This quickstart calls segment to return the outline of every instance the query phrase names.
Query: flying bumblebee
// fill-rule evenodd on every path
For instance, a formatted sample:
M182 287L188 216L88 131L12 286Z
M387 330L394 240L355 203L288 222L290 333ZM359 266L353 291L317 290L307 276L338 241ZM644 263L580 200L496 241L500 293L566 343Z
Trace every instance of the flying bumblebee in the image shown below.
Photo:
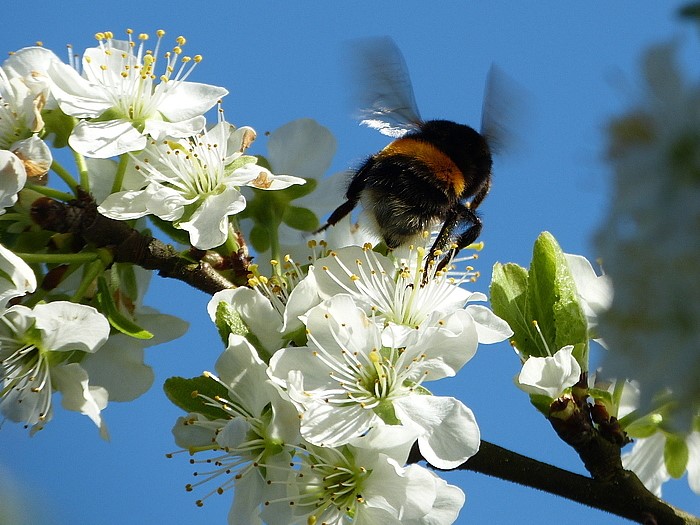
M463 248L474 242L481 232L482 224L476 210L488 193L491 185L492 149L501 132L499 106L493 104L501 83L496 70L492 67L487 78L480 133L469 126L446 120L424 120L420 117L407 68L400 50L389 37L362 40L355 48L361 80L368 88L360 94L362 123L396 139L382 150L368 158L354 174L346 192L346 201L333 212L319 232L337 223L361 203L377 232L390 250L414 241L418 235L442 225L430 251L428 261L437 259L437 253L444 253L437 267L442 268Z

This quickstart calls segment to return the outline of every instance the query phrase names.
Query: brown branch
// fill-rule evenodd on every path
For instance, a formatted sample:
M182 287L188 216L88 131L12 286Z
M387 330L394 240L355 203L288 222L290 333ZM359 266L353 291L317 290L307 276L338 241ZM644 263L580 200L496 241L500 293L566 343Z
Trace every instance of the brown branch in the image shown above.
M33 220L44 229L60 233L73 233L76 237L76 251L88 244L98 248L106 247L112 251L115 262L126 262L135 264L149 270L157 270L160 276L177 279L209 294L213 294L223 289L235 287L233 283L226 279L209 264L202 261L192 261L179 254L174 248L151 236L142 233L130 227L127 223L105 217L98 213L96 202L85 192L76 200L69 203L65 203L45 197L39 199L33 203L31 212Z
M543 491L647 525L700 525L700 519L672 506L650 493L632 472L621 470L620 474L608 481L595 480L524 456L486 441L481 441L480 449L476 454L456 469L473 471ZM415 444L408 461L412 463L424 460Z

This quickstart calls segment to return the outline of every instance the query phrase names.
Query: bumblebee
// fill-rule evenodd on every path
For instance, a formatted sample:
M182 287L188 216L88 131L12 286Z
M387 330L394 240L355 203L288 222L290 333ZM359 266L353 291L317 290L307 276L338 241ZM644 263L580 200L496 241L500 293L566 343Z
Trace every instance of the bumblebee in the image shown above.
M368 158L354 174L345 194L347 200L334 211L319 232L337 223L361 203L373 225L390 250L414 241L425 231L431 231L442 225L430 251L426 265L440 257L438 268L445 266L456 253L476 240L482 229L482 221L475 211L488 194L491 184L492 158L492 137L497 135L497 120L489 109L494 98L495 70L491 68L487 80L480 133L469 126L446 120L422 120L419 114L406 64L400 51L392 40L386 37L362 41L354 48L365 90L360 94L362 123L396 139L382 150Z

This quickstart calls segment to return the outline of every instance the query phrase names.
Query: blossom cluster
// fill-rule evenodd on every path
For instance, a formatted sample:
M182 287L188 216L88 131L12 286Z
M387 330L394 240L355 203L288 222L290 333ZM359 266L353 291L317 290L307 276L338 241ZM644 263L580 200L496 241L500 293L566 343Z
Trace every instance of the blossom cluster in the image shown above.
M216 457L194 461L216 467L197 474L203 484L218 476L226 477L212 493L235 488L235 498L228 523L437 523L452 523L464 502L464 494L419 465L405 465L414 442L423 457L436 468L456 468L479 450L480 432L473 412L457 398L433 395L429 389L430 382L455 375L474 355L479 343L495 343L512 335L509 326L484 306L470 303L487 299L483 294L466 290L461 279L433 268L423 285L424 246L389 257L377 253L367 246L350 246L324 253L305 269L287 259L285 272L271 280L258 275L251 277L251 287L217 292L208 306L210 315L219 325L238 326L228 337L228 347L216 365L216 374L207 373L208 387L198 381L191 385L202 401L202 408L180 418L173 431L178 444L195 456L205 451L216 451ZM165 387L175 399L177 383Z
M237 250L230 223L247 205L240 187L275 190L305 183L303 178L274 174L255 157L244 153L257 136L252 127L238 127L226 122L220 109L215 126L207 125L206 112L215 107L228 92L225 88L191 81L191 74L203 57L184 55L185 37L176 37L174 47L163 51L165 33L157 30L154 48L149 48L149 35L127 30L125 39L116 39L111 32L96 33L97 45L64 62L51 51L40 46L23 48L11 54L0 68L0 216L0 258L2 285L0 296L0 412L11 421L24 422L34 434L54 416L53 392L61 392L63 407L86 414L98 426L103 437L108 435L101 413L109 401L130 401L151 387L155 374L144 362L144 348L179 337L186 331L186 322L141 305L151 274L140 268L116 262L110 249L92 245L72 230L51 231L35 221L36 203L46 198L68 204L89 194L104 217L128 222L135 230L147 232L145 218L169 224L172 238L204 251L225 246L229 252ZM78 175L75 179L59 159L74 157ZM48 176L58 176L58 184L48 187ZM55 188L65 184L68 193Z

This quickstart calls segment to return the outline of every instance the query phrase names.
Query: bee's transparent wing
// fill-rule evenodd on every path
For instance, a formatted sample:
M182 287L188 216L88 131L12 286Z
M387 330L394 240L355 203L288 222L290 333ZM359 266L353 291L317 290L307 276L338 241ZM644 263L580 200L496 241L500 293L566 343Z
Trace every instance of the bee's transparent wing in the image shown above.
M492 65L489 70L486 81L483 101L481 127L480 132L487 140L492 153L502 153L515 147L516 139L513 129L516 120L520 120L524 105L523 96L525 90L497 66Z
M356 98L360 108L359 117L361 123L375 129L391 137L400 137L409 131L417 129L421 122L406 64L400 51L392 39L388 37L376 37L353 42L352 53L357 81Z

